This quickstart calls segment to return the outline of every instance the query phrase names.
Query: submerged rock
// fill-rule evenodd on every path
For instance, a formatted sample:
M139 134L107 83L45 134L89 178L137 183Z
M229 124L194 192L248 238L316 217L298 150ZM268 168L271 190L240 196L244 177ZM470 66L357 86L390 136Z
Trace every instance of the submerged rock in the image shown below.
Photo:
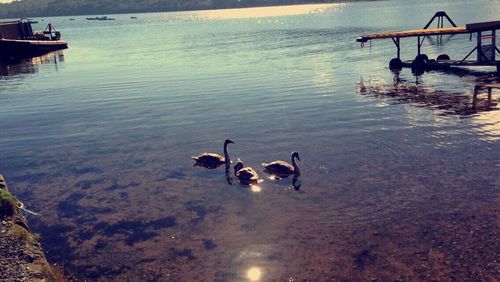
M31 233L29 229L26 221L21 215L17 206L17 199L9 192L4 179L0 174L0 194L0 281L63 281L64 279L60 271L50 265L47 261L42 248L38 240L38 236Z

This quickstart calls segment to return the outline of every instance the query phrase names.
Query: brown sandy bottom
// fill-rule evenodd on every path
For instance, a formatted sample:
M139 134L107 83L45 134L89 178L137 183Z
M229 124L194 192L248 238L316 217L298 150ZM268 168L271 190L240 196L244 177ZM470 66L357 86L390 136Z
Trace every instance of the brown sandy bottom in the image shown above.
M396 160L391 164L375 161L357 168L355 173L334 175L316 171L315 179L306 177L300 191L290 189L290 179L263 182L260 194L238 185L227 184L223 168L208 170L194 167L187 161L165 167L169 162L153 152L166 151L165 147L138 145L134 150L117 150L105 157L99 158L83 150L73 150L70 155L80 160L77 167L68 158L66 163L49 161L56 150L47 151L43 163L34 161L32 171L23 176L32 182L20 182L17 188L43 216L31 218L35 232L40 232L49 261L61 264L81 279L104 281L148 281L161 280L184 281L208 280L229 281L246 280L250 269L257 269L262 281L283 280L408 280L469 280L494 281L500 276L499 253L500 176L491 159L477 159L449 166L448 160L435 160L419 166L405 166L402 160ZM104 172L102 167L113 168Z

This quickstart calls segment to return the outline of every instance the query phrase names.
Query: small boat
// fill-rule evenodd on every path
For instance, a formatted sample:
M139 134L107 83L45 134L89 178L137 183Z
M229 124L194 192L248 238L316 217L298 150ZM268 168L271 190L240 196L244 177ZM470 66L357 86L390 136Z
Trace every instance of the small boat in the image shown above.
M44 31L37 32L33 32L31 24L37 23L33 21L25 19L20 19L22 20L14 21L0 22L0 59L6 60L34 57L53 51L68 48L67 42L61 40L61 34L59 31L55 30L52 24L48 24Z
M132 16L129 18L133 19L137 19L137 17L136 16Z
M115 18L108 18L107 16L103 16L101 17L88 17L85 19L90 20L95 20L102 21L111 20L115 20Z

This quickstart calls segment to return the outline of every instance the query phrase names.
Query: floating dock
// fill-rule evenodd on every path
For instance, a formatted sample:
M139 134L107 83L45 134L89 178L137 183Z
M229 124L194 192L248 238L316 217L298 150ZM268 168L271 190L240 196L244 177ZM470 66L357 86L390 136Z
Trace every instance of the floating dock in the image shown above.
M429 69L445 69L454 66L496 66L500 74L500 62L496 56L500 51L496 43L496 33L500 26L500 21L473 23L462 26L457 26L448 16L445 12L441 11L436 13L429 23L422 29L386 32L363 35L357 38L357 42L360 42L363 46L367 41L382 39L392 39L396 47L396 57L390 61L389 66L392 69L400 69L404 67L411 67L414 72L422 72ZM471 39L475 34L477 39L477 43L474 49L470 51L466 57L460 60L451 60L449 56L445 54L440 55L435 59L429 59L428 56L422 53L422 46L426 37L431 36L456 35L458 34L469 34ZM401 39L412 37L417 39L417 54L414 60L401 61ZM434 28L427 28L433 23L434 19L438 19L438 27ZM444 19L448 19L452 27L444 27ZM469 59L475 51L476 55L476 59Z
M36 22L26 19L22 19L17 21L12 21L0 22L0 61L10 61L20 59L33 57L45 54L52 51L66 49L68 46L67 42L61 40L61 33L55 29L51 24L48 24L46 30L34 33L31 25Z

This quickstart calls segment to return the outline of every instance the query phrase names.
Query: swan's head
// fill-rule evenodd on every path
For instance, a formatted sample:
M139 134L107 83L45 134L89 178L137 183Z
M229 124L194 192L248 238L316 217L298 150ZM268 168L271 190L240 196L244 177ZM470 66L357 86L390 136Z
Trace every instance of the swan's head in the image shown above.
M226 139L224 143L224 146L227 146L229 144L233 144L235 143L231 140L230 139Z
M244 163L238 158L238 160L234 166L234 170L235 174L244 167Z
M301 160L299 156L299 153L297 152L293 152L292 155L292 159L297 158L300 162Z

